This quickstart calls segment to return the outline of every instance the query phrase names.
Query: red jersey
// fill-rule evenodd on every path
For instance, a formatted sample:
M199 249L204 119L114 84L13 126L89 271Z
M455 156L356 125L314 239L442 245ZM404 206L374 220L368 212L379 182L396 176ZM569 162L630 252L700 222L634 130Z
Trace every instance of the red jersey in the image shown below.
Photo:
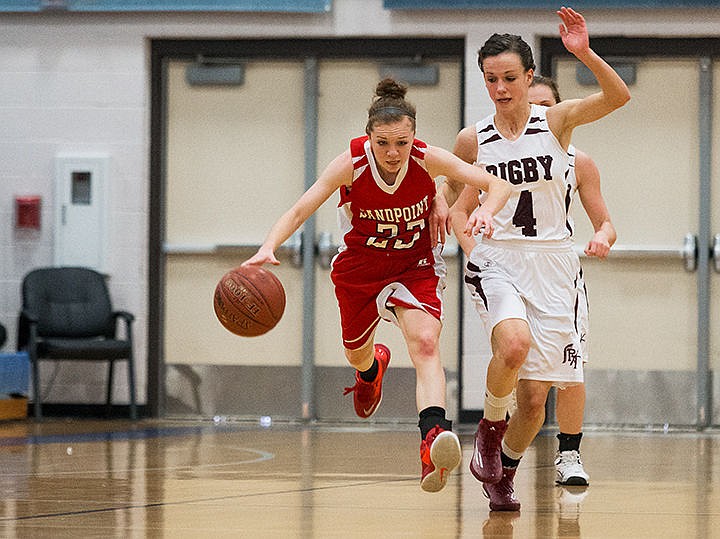
M338 214L343 236L338 255L333 259L331 275L340 310L344 346L349 349L359 349L371 335L381 318L395 322L393 307L400 306L407 308L421 309L442 320L442 292L445 286L445 265L437 248L433 252L428 225L430 207L436 192L435 183L426 170L424 159L427 146L423 141L414 140L410 158L406 168L400 171L394 185L389 186L381 178L371 151L368 136L352 139L350 145L354 170L352 186L341 188Z
M359 249L368 255L404 256L416 259L431 257L431 243L427 222L431 205L436 193L435 182L426 170L425 161L426 144L420 140L414 139L407 167L400 171L394 184L388 186L381 177L372 154L368 137L364 136L352 140L350 146L354 170L352 186L340 188L339 222L343 235L340 251Z

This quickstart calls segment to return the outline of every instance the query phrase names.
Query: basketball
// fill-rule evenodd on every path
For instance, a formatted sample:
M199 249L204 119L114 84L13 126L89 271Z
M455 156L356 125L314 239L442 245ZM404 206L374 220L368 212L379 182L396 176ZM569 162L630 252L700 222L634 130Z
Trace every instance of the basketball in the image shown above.
M285 292L282 283L272 272L259 266L240 266L229 271L222 277L215 288L214 297L214 311L219 321L227 330L236 335L248 337L263 335L276 326L283 314L286 302Z

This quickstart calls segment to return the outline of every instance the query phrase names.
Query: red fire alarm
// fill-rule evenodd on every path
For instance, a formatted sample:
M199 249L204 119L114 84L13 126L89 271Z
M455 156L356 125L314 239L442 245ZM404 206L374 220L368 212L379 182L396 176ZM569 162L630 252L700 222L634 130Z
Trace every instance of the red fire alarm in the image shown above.
M41 196L19 196L15 198L16 210L16 227L21 228L40 229L41 201Z

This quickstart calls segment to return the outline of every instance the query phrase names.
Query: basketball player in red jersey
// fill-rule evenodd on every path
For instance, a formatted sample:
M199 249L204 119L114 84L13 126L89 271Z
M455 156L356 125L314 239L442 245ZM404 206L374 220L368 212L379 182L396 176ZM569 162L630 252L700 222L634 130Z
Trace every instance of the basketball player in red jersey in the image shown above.
M381 319L394 323L401 329L416 373L416 397L421 435L422 489L432 493L445 487L449 473L460 464L461 446L446 415L446 383L439 353L439 339L443 315L443 294L446 270L437 239L444 236L448 202L452 202L465 183L489 193L478 218L488 237L493 233L493 215L506 203L510 190L507 183L456 157L450 152L415 139L415 107L404 99L408 88L391 79L384 79L377 85L375 98L368 112L366 135L352 140L349 148L330 163L317 180L274 225L257 253L243 264L280 264L274 253L336 190L340 195L338 210L343 235L339 251L333 260L331 274L340 311L343 343L347 360L356 369L354 386L346 388L345 394L354 393L354 407L358 416L368 418L375 412L382 398L382 380L390 360L390 351L385 345L374 343L375 330ZM434 178L440 175L453 178L452 184L443 184L443 196L434 204L436 189Z

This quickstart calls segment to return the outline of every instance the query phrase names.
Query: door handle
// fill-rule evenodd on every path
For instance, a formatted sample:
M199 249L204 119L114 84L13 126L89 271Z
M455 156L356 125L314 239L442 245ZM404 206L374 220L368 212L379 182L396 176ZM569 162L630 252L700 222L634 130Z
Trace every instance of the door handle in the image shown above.
M687 233L684 238L682 254L686 271L691 272L695 271L697 268L697 256L698 252L697 241L697 237L691 233Z
M321 267L325 269L329 269L333 258L338 251L338 246L332 243L332 236L330 232L321 232L318 236L317 246L318 262Z
M280 251L284 251L289 254L291 265L296 268L299 268L303 266L303 248L304 234L300 231L295 231L288 240L281 245L279 249Z
M165 255L217 255L251 257L261 246L260 244L244 243L220 243L216 244L206 243L190 244L168 243L163 243L162 250ZM303 233L297 230L290 238L276 249L276 255L279 257L288 257L291 265L297 268L302 267L303 261L302 244L303 246Z
M329 269L333 258L338 253L338 245L334 244L332 240L332 236L330 232L322 232L318 235L317 246L318 264L325 269ZM683 259L686 271L693 272L697 269L697 257L698 253L697 238L693 233L687 233L684 238L683 245L680 252ZM667 248L663 250L631 249L626 249L618 248L621 254L637 255L642 257L655 256L666 256L673 253L677 256L677 249ZM714 239L712 254L715 270L720 273L720 234L717 234ZM442 254L445 256L457 256L458 252L449 251ZM300 265L302 256L299 248L297 252L300 259ZM291 238L288 243L292 242L293 238Z

